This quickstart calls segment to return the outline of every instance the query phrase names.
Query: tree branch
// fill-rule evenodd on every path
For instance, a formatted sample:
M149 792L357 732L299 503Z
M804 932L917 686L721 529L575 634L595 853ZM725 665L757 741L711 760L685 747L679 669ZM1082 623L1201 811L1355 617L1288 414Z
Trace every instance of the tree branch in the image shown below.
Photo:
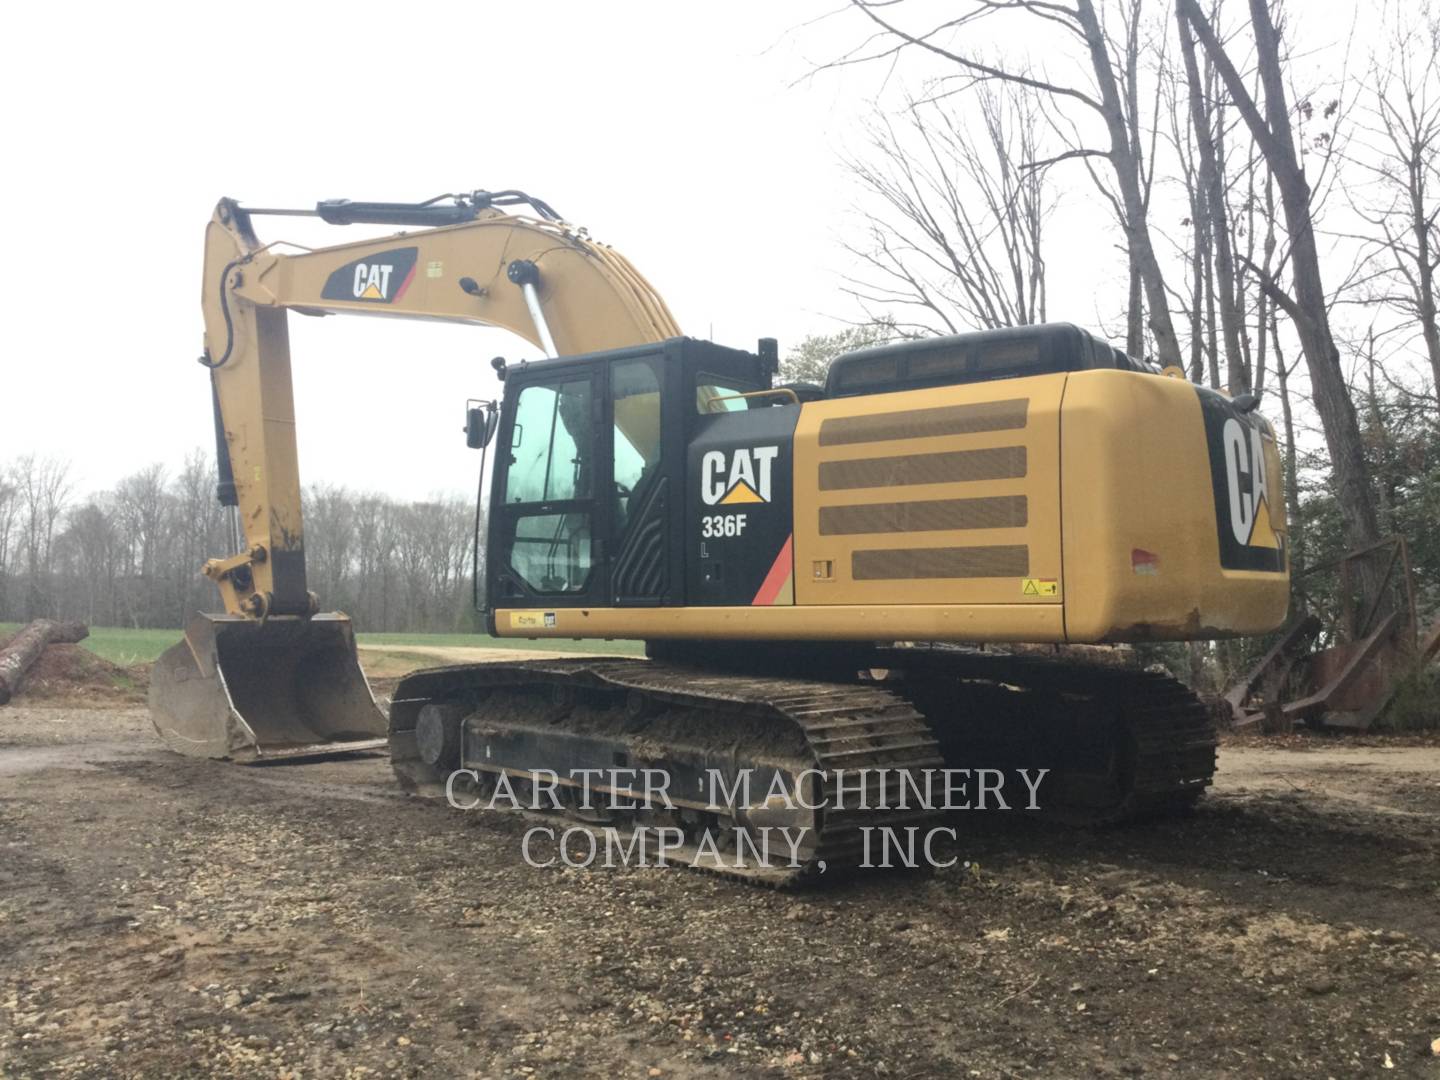
M953 24L944 24L922 37L916 37L882 18L872 8L887 5L891 0L851 0L852 5L885 31L909 45L918 47L941 57L971 72L1079 101L1097 112L1103 112L1100 102L1081 91L999 69L953 52L935 44L928 39Z

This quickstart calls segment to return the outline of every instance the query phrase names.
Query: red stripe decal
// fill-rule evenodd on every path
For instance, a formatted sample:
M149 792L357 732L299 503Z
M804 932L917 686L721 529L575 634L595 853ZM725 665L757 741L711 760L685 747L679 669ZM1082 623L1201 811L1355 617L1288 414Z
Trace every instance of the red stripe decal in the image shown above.
M792 572L792 556L793 534L788 537L753 600L752 606L766 606L773 605L782 588Z
M414 277L416 269L416 264L412 263L409 271L392 299L399 300L404 294Z

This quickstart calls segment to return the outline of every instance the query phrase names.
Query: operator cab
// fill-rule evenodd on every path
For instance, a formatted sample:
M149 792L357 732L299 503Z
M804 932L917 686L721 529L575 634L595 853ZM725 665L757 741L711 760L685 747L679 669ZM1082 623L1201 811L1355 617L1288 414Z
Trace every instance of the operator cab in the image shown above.
M829 371L824 393L829 399L1046 374L1105 368L1158 374L1156 368L1113 347L1070 323L1054 323L975 332L885 345L847 353L836 359Z
M506 369L490 497L486 608L673 606L685 603L687 571L684 546L688 509L687 468L719 427L739 441L765 438L777 424L793 429L797 405L766 409L773 399L794 402L793 396L770 389L776 366L774 343L766 339L756 354L683 337L658 343L516 365ZM522 616L544 619L544 610Z

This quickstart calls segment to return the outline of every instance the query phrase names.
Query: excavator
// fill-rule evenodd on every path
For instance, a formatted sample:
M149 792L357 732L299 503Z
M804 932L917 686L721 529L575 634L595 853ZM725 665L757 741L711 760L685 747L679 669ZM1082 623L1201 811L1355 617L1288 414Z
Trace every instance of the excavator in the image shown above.
M926 772L961 765L1024 766L1043 776L1035 805L1059 822L1091 826L1183 811L1212 783L1216 741L1209 710L1185 685L1150 668L1094 662L1082 646L1204 640L1272 631L1287 614L1289 568L1277 441L1250 394L1231 398L1156 369L1070 324L1016 327L887 344L838 357L823 384L778 384L778 346L763 338L753 353L683 336L661 296L625 258L523 191L476 191L414 203L321 202L312 209L261 209L222 199L207 227L202 300L217 439L218 494L237 519L235 552L204 564L226 613L196 616L155 668L150 701L156 729L176 751L256 763L387 747L399 782L412 793L452 796L457 775L475 792L548 790L544 811L591 830L670 829L682 854L735 849L767 827L791 828L805 841L787 861L699 860L698 866L768 884L789 884L864 862L870 830L924 827L939 811L901 796ZM429 669L405 677L382 713L361 671L349 618L325 612L307 586L287 323L288 312L439 319L505 328L545 352L545 360L495 364L502 398L466 403L465 441L490 459L482 605L489 633L499 638L642 640L647 654L498 662ZM290 251L256 237L256 217L295 215L404 230L381 238ZM668 777L667 799L593 802L595 792L624 797L654 774Z

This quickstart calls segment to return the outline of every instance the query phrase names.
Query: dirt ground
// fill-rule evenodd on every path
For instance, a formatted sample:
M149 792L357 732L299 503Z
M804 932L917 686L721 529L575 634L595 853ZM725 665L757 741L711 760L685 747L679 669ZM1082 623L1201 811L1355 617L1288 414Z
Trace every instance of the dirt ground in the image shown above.
M821 890L779 894L681 870L532 869L520 855L526 821L502 813L460 812L400 795L381 756L251 769L175 757L164 750L123 686L119 701L41 693L0 711L0 1076L236 1076L719 1077L1440 1076L1440 878L1440 746L1309 738L1225 746L1216 788L1191 818L1116 831L1056 833L1016 814L958 815L960 865L934 872L878 876Z

